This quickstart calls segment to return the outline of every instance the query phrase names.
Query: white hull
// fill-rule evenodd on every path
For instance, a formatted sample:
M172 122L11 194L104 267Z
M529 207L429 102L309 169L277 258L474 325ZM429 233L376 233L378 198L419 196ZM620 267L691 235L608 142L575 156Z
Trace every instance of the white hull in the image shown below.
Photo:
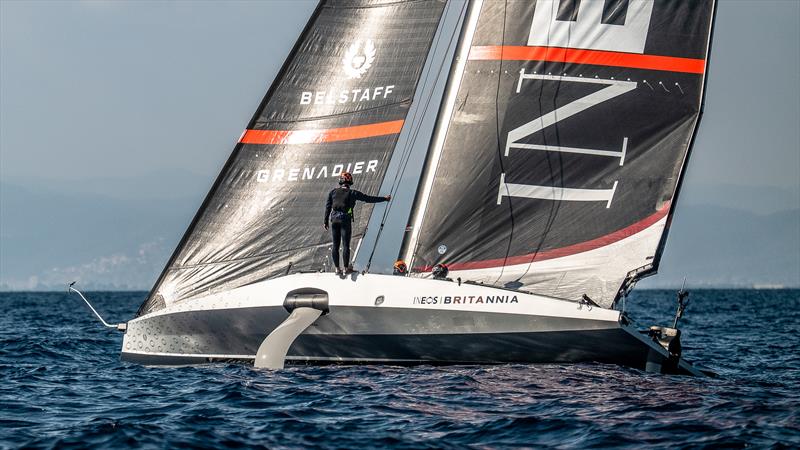
M619 364L644 369L651 351L667 357L665 350L620 321L620 312L567 301L484 286L446 281L382 275L352 275L343 279L329 273L291 275L261 282L222 293L178 303L128 322L122 350L122 359L143 364L192 364L224 360L253 360L260 345L269 334L290 315L284 305L287 294L298 289L313 288L327 293L329 313L320 317L293 342L286 357L287 361L317 363L459 364L573 362L598 362ZM681 361L682 372L693 372L692 367Z

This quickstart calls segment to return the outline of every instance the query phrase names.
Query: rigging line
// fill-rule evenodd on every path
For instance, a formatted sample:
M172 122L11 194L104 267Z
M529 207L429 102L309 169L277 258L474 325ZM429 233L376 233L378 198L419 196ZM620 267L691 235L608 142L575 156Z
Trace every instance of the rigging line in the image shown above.
M411 219L415 222L410 226L417 227L404 233L402 249L406 258L410 260L409 265L413 266L419 249L424 243L425 212L431 200L437 174L441 167L445 143L450 124L455 113L453 109L455 105L464 75L469 54L476 30L481 8L484 0L470 0L466 8L454 54L453 61L445 86L445 93L437 117L436 126L430 142L428 154L425 159L425 166L415 198L415 205L422 207L412 211ZM458 110L462 109L469 95L467 94ZM447 126L440 126L442 117L447 121Z
M404 175L423 123L435 92L435 89L431 88L424 105L421 109L423 112L415 128L413 118L410 130L414 130L413 135L407 142L406 148L400 160L397 172L390 193L396 192L399 187L399 182ZM433 82L434 88L441 78L442 69L446 61L453 44L454 37L460 28L456 25L449 38L449 42L445 52L444 56L436 69L436 76ZM379 241L383 231L386 219L394 204L390 204L384 211L379 229L377 233L367 265L367 271L371 265ZM459 19L464 13L467 2L463 2L461 10L459 14ZM427 79L432 70L426 75L423 87L427 86ZM437 38L437 46L441 36L440 34ZM415 116L419 109L415 109ZM449 7L449 1L445 8Z
M505 37L507 14L507 0L505 0L503 14L503 23L501 39L501 44L500 65L498 71L497 87L495 97L495 111L496 133L498 160L500 165L501 173L505 173L505 167L503 161L503 152L500 132L499 113L499 100L500 88L502 81L503 55L505 47ZM501 267L499 275L492 284L495 285L502 279L506 265L507 260L511 251L511 247L513 240L513 236L515 227L514 214L512 202L512 197L508 195L508 202L510 229L504 262Z
M410 153L411 149L408 144L407 138L398 161L398 167L395 171L389 191L391 196L396 190L398 183L400 171L400 166L404 158ZM368 269L371 264L378 238L383 227L391 205L391 202L384 210L382 215L378 232L372 251L366 267ZM420 84L423 88L427 83L431 70L431 66L426 66L424 70L424 75ZM409 125L409 130L413 129L417 120L419 108L414 108ZM436 48L441 38L441 33L438 33L436 39L431 48ZM442 16L443 21L450 4L448 1L445 6ZM365 232L366 235L366 227Z
M401 168L403 165L403 161L409 159L413 147L409 138L406 138L390 187L389 191L390 195L394 195L399 186L399 182L402 176ZM382 214L379 227L364 271L369 271L374 255L392 204L391 202L384 210ZM414 108L410 123L408 135L417 127L421 127L421 123L422 117L418 123L417 118L420 108ZM424 90L427 85L427 81L432 70L431 66L427 66L425 71L420 92ZM441 35L440 33L434 44L434 49L438 45ZM445 13L449 3L445 7Z
M434 89L431 89L430 93L428 96L422 109L424 111L416 128L414 128L414 133L412 138L410 139L409 150L400 170L400 176L399 180L401 180L405 172L418 137L421 131L423 121L429 110L434 94ZM445 51L445 55L439 65L436 71L437 75L433 82L433 86L434 88L442 76L442 70L447 59L446 56L455 43L455 36L458 31L458 27L456 25L449 39L449 44ZM462 9L458 16L461 17L466 9L466 1L462 5ZM393 205L389 205L389 211ZM399 184L398 182L397 188L399 188Z
M389 190L390 195L393 195L399 185L400 173L400 168L405 157L410 159L410 154L413 147L409 145L409 141L407 138L398 161L398 165ZM392 205L391 202L383 211L379 227L365 270L368 271L375 253L376 247ZM423 91L432 70L431 65L426 65L423 71L424 75L422 78L420 93ZM414 129L418 114L419 108L414 108L410 122L409 130ZM437 33L435 40L430 48L435 52L441 39L442 33ZM445 19L451 2L446 2L441 18L442 24ZM364 235L366 235L367 227L364 228Z
M436 69L436 75L429 93L423 107L415 109L410 128L409 135L411 135L413 129L413 136L407 140L398 165L398 169L390 189L390 194L394 195L399 188L403 176L405 172L428 110L435 93L435 87L441 78L443 68L451 49L454 44L454 39L460 28L458 25L466 9L467 2L465 1L462 5L459 15L459 19L454 27L448 40L448 44L441 61ZM394 203L390 203L384 211L376 237L366 266L366 271L370 267L387 219ZM428 86L428 77L433 70L430 66L422 83L423 89ZM452 2L448 2L445 7L443 17L447 17L447 12ZM420 109L423 111L418 122L414 125L417 114ZM437 48L442 35L441 34L437 37L434 48Z
M174 265L167 268L170 270L178 270L199 268L213 265L226 264L230 264L255 260L262 259L275 255L326 247L331 245L329 240L324 242L315 244L310 244L289 249L276 251L249 256L222 260L183 265ZM354 234L353 238L363 236L360 234Z
M517 283L529 273L535 260L545 243L545 241L555 223L556 216L561 206L561 202L553 201L550 205L548 216L542 235L532 254L526 270L517 278ZM545 155L548 165L552 186L556 187L554 168L549 154ZM564 188L564 172L562 155L559 152L556 156L559 162L559 172L561 180L561 187ZM541 82L538 98L539 108L539 114L541 115L543 108L543 99L544 83ZM560 80L557 85L553 98L553 104L554 112L557 108L557 99L561 84ZM551 20L548 24L547 45L550 48L551 31L553 23ZM556 137L556 144L560 144L560 136L557 122L554 126ZM572 28L569 27L567 33L567 48L571 40L571 34ZM542 136L544 144L547 145L547 134L542 130ZM551 18L552 14L553 3L551 3ZM543 68L549 63L543 62ZM563 69L560 73L564 73ZM554 62L553 64L559 64Z
M397 169L396 169L388 192L393 195L399 185L399 181L401 177L401 173L400 169L402 165L403 160L409 157L413 147L409 143L409 139L407 138L400 153ZM432 71L432 65L426 65L420 86L421 93L427 85L430 74ZM414 108L411 118L408 135L416 126L420 108ZM377 241L386 219L388 212L391 208L391 204L384 209L380 224L379 233L376 237L375 244L377 246ZM437 48L441 39L442 33L438 33L431 49ZM442 15L443 22L451 3L447 2ZM374 246L368 261L367 268L371 264L372 256L374 253Z
M329 5L325 5L326 8L335 9L366 9L375 8L405 4L418 3L426 1L424 0L394 0L396 1L382 3L378 3L370 5Z
M401 178L401 168L404 158L410 158L410 154L413 149L413 143L410 139L406 139L394 178L390 188L390 193L394 191ZM419 89L421 93L428 84L429 75L434 71L432 65L430 65L425 67L425 73L421 85L423 89ZM414 108L414 111L412 115L410 130L414 130L417 117L419 114L420 108ZM434 53L440 42L442 37L442 33L438 33L432 47ZM451 2L447 2L442 15L442 21L444 21L446 17L451 4ZM421 126L421 122L424 118L425 114L424 113L420 117L420 122L418 126ZM440 74L436 76L438 81ZM412 133L409 130L409 135ZM430 99L431 93L428 98Z
M400 180L405 172L412 152L421 129L423 121L426 115L434 95L435 86L441 78L444 65L447 60L447 56L454 45L455 36L459 29L457 24L450 36L448 46L436 72L437 74L435 79L433 82L433 88L427 98L424 106L422 109L424 114L420 117L420 121L417 128L414 128L414 134L409 142L409 151L405 160L402 164L402 169L400 169ZM462 3L462 8L459 14L459 18L462 17L466 8L467 2ZM393 205L390 205L389 208L390 210Z

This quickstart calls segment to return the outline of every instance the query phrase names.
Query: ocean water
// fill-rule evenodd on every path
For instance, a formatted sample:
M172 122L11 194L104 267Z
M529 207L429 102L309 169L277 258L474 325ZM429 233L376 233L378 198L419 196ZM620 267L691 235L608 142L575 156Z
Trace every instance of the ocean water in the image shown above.
M432 367L351 366L297 367L277 372L259 371L240 363L178 368L148 368L119 361L120 333L101 328L78 297L60 293L1 293L0 301L0 448L239 447L297 448L302 447L346 448L363 447L438 448L488 447L587 448L597 447L658 448L787 448L800 446L800 290L695 290L683 323L685 356L719 373L715 379L657 375L609 365L517 365ZM670 323L674 308L674 291L638 291L629 302L628 309L641 324ZM98 292L87 294L110 322L130 319L146 294Z

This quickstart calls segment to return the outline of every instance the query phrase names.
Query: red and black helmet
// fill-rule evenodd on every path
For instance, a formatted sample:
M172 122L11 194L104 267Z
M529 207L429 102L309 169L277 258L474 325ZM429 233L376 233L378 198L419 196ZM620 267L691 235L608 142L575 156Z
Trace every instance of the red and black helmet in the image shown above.
M438 279L442 279L446 278L449 272L447 265L443 264L436 264L432 269L432 273L433 277Z
M342 185L352 185L353 183L353 178L351 173L344 171L346 172L342 172L339 178L339 184Z
M405 275L407 272L407 266L403 260L397 260L394 264L393 269L393 273L396 275Z

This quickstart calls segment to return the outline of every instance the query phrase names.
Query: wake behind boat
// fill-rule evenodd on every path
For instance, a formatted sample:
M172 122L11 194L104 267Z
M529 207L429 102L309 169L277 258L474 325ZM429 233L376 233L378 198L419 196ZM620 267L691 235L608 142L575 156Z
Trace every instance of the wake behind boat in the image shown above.
M605 362L665 373L702 374L681 358L680 333L675 326L639 331L624 312L625 298L639 279L656 273L702 108L714 7L714 1L559 2L554 0L522 1L352 0L321 1L144 304L127 326L121 358L144 364L189 364L236 359L274 368L286 362L403 363ZM353 172L364 192L397 191L413 146L431 106L438 107L435 123L399 253L412 269L409 277L368 273L383 230L388 211L360 206L352 224L357 254L370 244L373 250L362 273L340 278L326 271L330 244L320 213L331 184L343 171ZM437 69L428 54L434 42L454 48L445 67ZM362 242L371 216L382 217L375 243ZM434 279L430 271L439 264L450 267L450 279ZM448 75L444 94L436 94L431 86L442 72ZM442 30L447 14L459 15L453 34ZM400 135L411 136L402 147Z

